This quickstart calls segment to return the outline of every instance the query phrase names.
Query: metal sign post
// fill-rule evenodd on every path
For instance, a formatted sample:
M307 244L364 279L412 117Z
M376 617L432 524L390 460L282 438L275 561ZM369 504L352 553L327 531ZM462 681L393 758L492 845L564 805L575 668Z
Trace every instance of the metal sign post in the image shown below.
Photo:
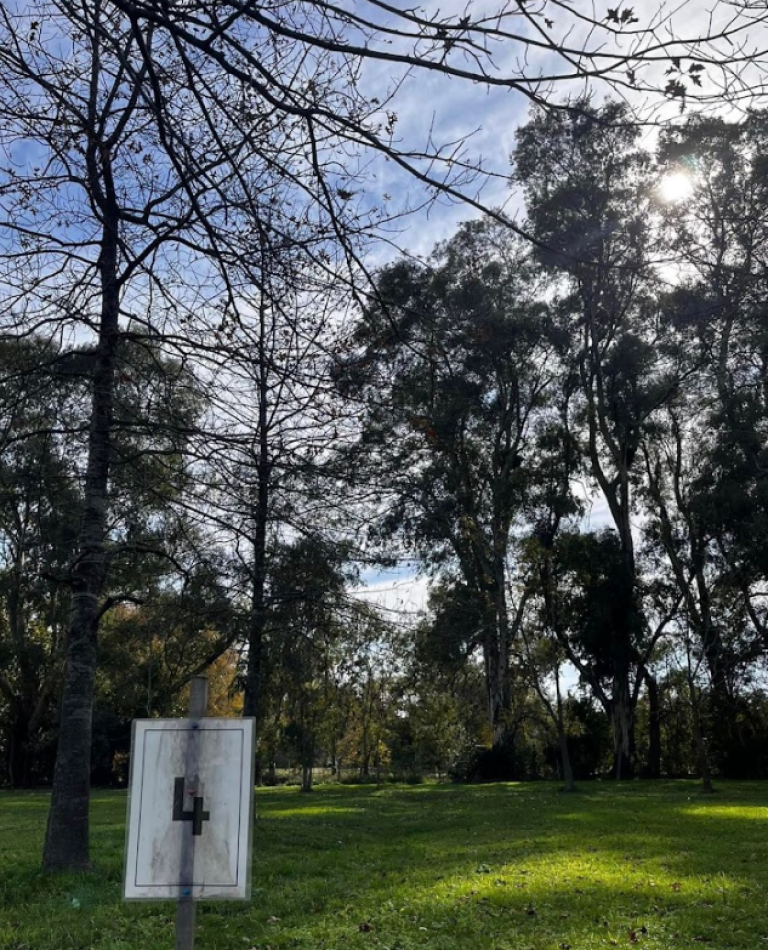
M194 950L196 900L204 899L244 900L250 898L251 837L253 806L254 719L206 718L207 682L203 676L192 679L188 719L152 719L133 721L124 884L125 900L178 900L175 950Z
M192 893L192 884L195 880L194 871L195 842L200 833L203 799L199 773L199 721L204 717L207 705L208 683L206 677L198 676L191 679L191 691L189 707L190 732L187 739L185 775L181 781L176 777L174 785L174 804L173 821L184 820L190 812L183 807L187 798L192 795L193 800L192 819L194 823L191 835L183 835L180 860L182 891L177 905L176 928L176 950L194 950L196 908Z

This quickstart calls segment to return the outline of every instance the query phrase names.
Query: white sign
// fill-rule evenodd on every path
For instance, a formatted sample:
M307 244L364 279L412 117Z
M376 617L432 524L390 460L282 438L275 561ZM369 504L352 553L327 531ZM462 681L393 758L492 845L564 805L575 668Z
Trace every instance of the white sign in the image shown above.
M254 720L205 718L198 720L135 720L133 726L124 891L125 899L169 899L188 898L247 899L250 895L251 837L253 789Z

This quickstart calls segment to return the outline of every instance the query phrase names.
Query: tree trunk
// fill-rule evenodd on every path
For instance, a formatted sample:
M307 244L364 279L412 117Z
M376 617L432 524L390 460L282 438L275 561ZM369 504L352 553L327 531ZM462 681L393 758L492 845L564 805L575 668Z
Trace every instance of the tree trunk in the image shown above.
M630 693L628 683L623 680L614 684L614 693L612 701L612 723L613 729L614 763L613 773L616 781L633 777L634 741L634 718Z
M647 777L655 779L661 777L661 714L658 682L646 669L644 676L648 691L649 711L649 746L648 759L646 771Z
M624 561L624 573L621 597L621 604L612 652L613 658L612 711L614 748L614 777L618 780L634 777L635 760L635 706L638 694L630 686L632 668L636 658L634 652L634 637L640 621L635 601L636 581L634 557L629 520L629 487L624 485L621 510L626 519L622 524L625 533L621 536Z
M103 547L103 512L106 508L106 478L101 492L93 491L87 504L83 534L89 534L90 540L79 545L82 556L75 570L78 576L73 595L72 615L67 646L67 662L61 707L57 754L43 860L44 868L62 870L80 870L90 868L89 843L89 816L91 741L94 680L96 665L96 643L98 598L103 584L105 565ZM101 448L108 455L108 433Z
M30 742L26 720L17 713L12 724L6 761L10 785L14 788L26 788L29 784L29 772Z
M559 723L557 728L563 775L563 791L569 793L575 791L575 786L566 732L561 723Z
M495 631L486 635L484 654L485 660L485 674L488 704L488 715L493 747L501 747L506 743L510 703L507 662L500 649L500 645Z
M116 351L119 333L118 218L106 149L94 140L89 161L90 175L105 178L104 221L98 267L101 286L101 314L93 380L91 417L81 525L71 574L72 598L56 762L42 865L51 870L82 870L91 868L89 849L89 812L92 718L99 602L107 571L104 545L108 507L108 491ZM101 182L94 187L95 194L101 192Z
M710 674L711 690L716 702L724 712L728 709L732 702L732 694L728 676L726 652L720 632L710 618L709 595L704 580L700 585L700 601L703 601L700 611L701 616L699 622L693 625L700 639L708 670Z
M253 547L252 593L248 640L248 653L244 694L243 716L255 717L257 736L259 732L261 708L262 664L264 644L265 608L267 501L261 498L261 478L260 480L259 501L255 515Z
M308 793L312 791L313 785L313 767L311 763L303 762L302 765L302 773L301 792Z
M268 381L268 363L265 349L266 323L266 302L262 296L259 315L258 370L258 396L259 402L258 445L256 465L257 486L255 504L253 510L253 549L252 598L249 629L247 666L243 715L256 717L256 731L258 736L262 685L262 661L264 646L266 567L266 555L271 467L269 456Z
M698 692L692 676L688 676L689 696L691 705L694 737L702 783L702 791L706 793L714 793L708 754L701 724L700 703Z

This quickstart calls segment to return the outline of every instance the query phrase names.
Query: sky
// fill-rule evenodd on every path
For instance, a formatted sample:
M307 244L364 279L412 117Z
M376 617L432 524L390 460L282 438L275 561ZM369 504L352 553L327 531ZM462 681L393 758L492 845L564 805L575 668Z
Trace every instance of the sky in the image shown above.
M381 609L387 618L395 623L408 622L426 609L430 583L426 577L419 575L416 565L410 563L391 569L371 569L363 573L360 586L353 589L351 593L360 600L375 605Z

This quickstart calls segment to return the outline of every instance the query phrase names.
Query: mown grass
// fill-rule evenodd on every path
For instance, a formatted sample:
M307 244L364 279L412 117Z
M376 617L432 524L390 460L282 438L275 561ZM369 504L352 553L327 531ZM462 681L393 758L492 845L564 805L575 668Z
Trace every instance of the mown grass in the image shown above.
M536 950L590 950L594 948L757 948L768 945L768 783L721 783L717 796L701 797L695 782L644 783L622 785L591 784L574 796L560 795L554 785L323 787L304 797L294 788L259 790L254 850L252 902L199 904L197 950ZM89 875L51 876L38 870L48 795L0 793L0 949L5 950L165 950L173 947L173 904L123 904L120 899L125 799L119 792L96 792L93 803L93 855L98 871Z

